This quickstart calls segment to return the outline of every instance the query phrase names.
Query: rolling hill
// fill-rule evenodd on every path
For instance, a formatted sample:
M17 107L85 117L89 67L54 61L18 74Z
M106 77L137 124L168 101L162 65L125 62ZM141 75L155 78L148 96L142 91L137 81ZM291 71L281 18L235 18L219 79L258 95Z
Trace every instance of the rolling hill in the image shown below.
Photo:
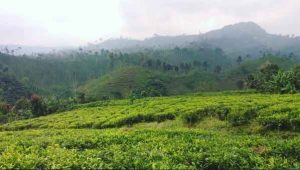
M195 71L188 74L178 75L175 71L171 72L164 72L156 70L157 71L141 67L132 66L118 69L113 72L103 76L103 77L89 81L84 85L79 88L79 92L86 95L84 96L89 100L100 100L106 98L116 99L123 98L128 98L134 90L141 90L147 91L148 88L156 88L155 86L159 85L161 89L162 88L166 89L164 94L158 94L158 96L163 95L176 95L185 94L202 91L218 91L222 90L235 89L231 84L226 84L225 80L220 75L213 73L202 71L201 72Z
M0 150L0 169L66 169L70 168L81 169L87 168L96 169L187 169L299 169L300 135L299 94L289 95L280 95L258 94L246 92L224 92L222 93L205 93L193 95L140 99L131 103L127 100L116 100L97 102L74 106L71 110L64 112L42 117L12 122L0 126L1 131Z

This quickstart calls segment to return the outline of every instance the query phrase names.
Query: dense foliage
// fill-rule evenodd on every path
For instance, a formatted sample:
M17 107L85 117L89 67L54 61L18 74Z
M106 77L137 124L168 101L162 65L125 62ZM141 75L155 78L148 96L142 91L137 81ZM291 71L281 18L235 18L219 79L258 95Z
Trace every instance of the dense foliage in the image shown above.
M249 87L257 90L261 92L280 93L295 93L295 92L300 90L299 86L298 84L300 79L299 74L299 66L295 67L293 70L289 71L283 71L279 69L278 65L269 63L265 63L261 68L259 73L255 75L249 75L247 81Z
M0 53L0 83L0 88L3 92L0 96L6 101L10 103L14 103L22 96L29 93L35 93L39 95L46 96L53 95L59 98L67 98L71 97L75 98L82 94L93 100L105 98L126 98L134 91L149 91L149 82L160 81L167 89L162 95L175 95L201 91L209 91L237 89L244 89L243 81L247 75L254 73L263 62L269 61L282 67L289 69L299 62L299 58L294 55L291 57L286 57L269 53L263 53L264 57L260 58L254 58L249 55L241 56L236 58L226 55L222 49L200 44L186 47L166 49L147 49L131 53L103 50L99 51L86 51L82 49L75 51L66 52L63 56L54 54L42 55L37 58L30 58L26 56L18 57ZM10 83L3 84L2 82L6 82L8 78ZM91 96L94 92L97 96ZM152 93L146 96L153 96ZM143 80L139 77L145 77Z

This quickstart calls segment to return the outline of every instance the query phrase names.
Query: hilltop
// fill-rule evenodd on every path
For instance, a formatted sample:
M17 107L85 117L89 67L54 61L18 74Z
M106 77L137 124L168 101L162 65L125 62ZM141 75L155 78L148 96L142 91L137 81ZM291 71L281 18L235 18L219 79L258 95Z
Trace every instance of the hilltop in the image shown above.
M222 27L223 28L196 35L190 35L168 36L156 35L153 37L147 38L143 40L138 40L122 38L118 39L110 39L98 44L95 44L87 47L87 49L95 50L100 49L118 50L125 51L135 51L150 48L156 48L160 49L164 48L185 47L189 46L194 43L201 44L222 48L226 53L226 54L236 56L241 55L245 55L249 54L253 56L259 56L261 51L267 50L271 51L287 53L287 54L292 52L298 54L300 54L299 48L300 44L300 37L294 37L270 34L257 24L253 22L242 22Z

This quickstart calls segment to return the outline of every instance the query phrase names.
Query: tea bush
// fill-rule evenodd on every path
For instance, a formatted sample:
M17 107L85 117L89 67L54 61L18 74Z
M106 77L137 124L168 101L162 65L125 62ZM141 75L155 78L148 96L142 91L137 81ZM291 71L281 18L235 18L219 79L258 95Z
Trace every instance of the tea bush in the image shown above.
M38 169L93 169L97 168L108 169L159 169L163 168L170 169L265 169L300 168L299 152L300 147L299 143L300 139L299 136L289 140L282 139L277 137L263 137L258 135L226 134L218 132L212 132L197 130L187 130L179 128L175 130L149 130L145 129L125 131L121 129L103 130L93 130L89 129L77 130L33 130L22 132L0 132L1 136L5 139L0 142L1 157L0 158L0 169L30 169L34 168Z
M114 100L75 105L67 111L41 117L11 122L0 126L0 169L300 169L300 127L300 94L287 94L283 95L275 94L235 93L225 92L227 93L212 93L193 95L136 99L132 104L127 100ZM207 123L209 128L203 128ZM257 126L259 130L252 130Z

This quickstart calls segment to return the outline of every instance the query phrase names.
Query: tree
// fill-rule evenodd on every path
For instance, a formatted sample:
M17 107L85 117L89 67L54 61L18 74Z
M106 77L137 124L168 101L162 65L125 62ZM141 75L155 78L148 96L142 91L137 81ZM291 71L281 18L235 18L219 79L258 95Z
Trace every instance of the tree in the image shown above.
M269 62L267 62L260 67L260 71L264 77L266 81L269 81L272 77L273 75L277 74L279 70L279 66L277 64L273 64Z
M6 113L10 112L11 108L11 105L8 104L4 102L0 102L0 113L8 114Z
M292 51L288 56L288 58L295 58L295 55Z
M207 61L204 61L202 65L203 65L204 70L207 71L207 70L209 66Z
M243 80L238 80L236 83L236 85L240 91L242 88L243 90L245 82Z
M241 56L238 56L237 60L236 60L238 64L241 64L243 60Z
M79 103L85 103L86 102L85 93L79 93L77 98L78 98Z
M115 91L111 92L111 93L114 99L122 99L123 97L122 93L118 91Z
M150 67L150 69L153 65L153 63L151 59L148 59L146 62L147 67Z
M253 74L252 74L248 75L248 76L246 80L246 85L249 87L247 88L254 89L258 89L259 87L259 82L258 81Z
M34 93L31 97L30 101L31 105L32 114L35 116L41 116L46 114L46 107L41 97L35 94Z
M179 71L179 67L178 66L174 66L174 69L177 73Z
M281 71L280 71L272 77L271 81L267 82L266 85L266 91L280 93L292 93L296 92L295 81L295 76L294 72L290 71L285 72Z
M300 65L297 65L293 70L293 71L295 75L295 86L297 90L300 90Z
M201 63L200 62L195 60L194 62L193 60L193 66L196 67L202 66L201 65Z
M219 65L217 65L214 70L214 72L218 74L222 71L222 67Z
M31 104L30 100L27 100L29 99L22 97L24 98L19 99L15 104L13 108L13 111L16 115L15 119L21 119L28 118L32 116L31 109Z
M9 67L5 66L2 71L4 72L2 73L4 73L8 72L8 68Z
M114 68L114 62L115 58L114 53L110 53L109 55L110 63L110 68Z
M153 80L149 80L151 81L147 82L145 89L147 90L145 90L147 94L143 97L149 96L153 96L151 97L158 96L163 96L167 95L167 89L165 85L161 80L157 79Z
M248 87L255 89L262 92L277 93L293 93L299 90L297 83L299 79L297 74L297 70L296 72L295 69L291 71L285 71L279 70L279 68L276 64L272 64L268 63L262 66L259 73L254 76L255 75L252 75L248 76L247 83Z
M158 68L161 67L161 62L158 58L156 61L156 65Z
M162 65L163 65L163 70L166 71L167 69L167 65L164 61Z

